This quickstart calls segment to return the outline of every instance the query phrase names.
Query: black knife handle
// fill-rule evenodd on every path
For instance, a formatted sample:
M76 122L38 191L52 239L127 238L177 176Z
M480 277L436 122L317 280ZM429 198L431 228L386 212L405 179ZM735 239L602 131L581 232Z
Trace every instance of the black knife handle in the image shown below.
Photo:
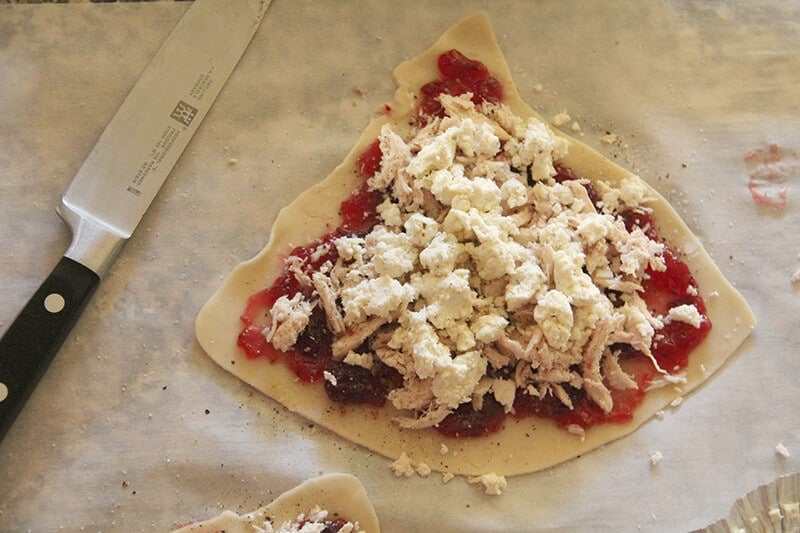
M4 437L71 330L100 281L99 276L90 269L71 259L63 257L0 339L0 442Z

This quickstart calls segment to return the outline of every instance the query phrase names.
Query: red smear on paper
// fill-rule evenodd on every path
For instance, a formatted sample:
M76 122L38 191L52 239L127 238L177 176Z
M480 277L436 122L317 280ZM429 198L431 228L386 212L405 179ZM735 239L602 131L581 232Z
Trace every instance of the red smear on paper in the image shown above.
M800 158L797 152L787 150L773 143L764 148L754 150L745 155L744 160L749 170L749 177L748 188L756 204L774 209L781 209L786 208L788 188L788 182L800 174Z

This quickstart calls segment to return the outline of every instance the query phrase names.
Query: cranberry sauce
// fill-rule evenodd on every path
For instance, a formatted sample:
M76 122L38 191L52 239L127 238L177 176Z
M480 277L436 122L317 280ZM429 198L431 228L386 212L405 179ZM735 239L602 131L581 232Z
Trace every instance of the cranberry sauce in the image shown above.
M485 102L496 103L503 100L503 87L499 80L491 75L487 67L481 62L469 59L457 50L453 49L440 55L437 64L440 77L422 86L420 90L420 99L417 110L417 124L422 125L427 123L429 117L440 117L444 115L444 111L438 99L441 94L446 94L456 96L472 92L472 100L476 105Z

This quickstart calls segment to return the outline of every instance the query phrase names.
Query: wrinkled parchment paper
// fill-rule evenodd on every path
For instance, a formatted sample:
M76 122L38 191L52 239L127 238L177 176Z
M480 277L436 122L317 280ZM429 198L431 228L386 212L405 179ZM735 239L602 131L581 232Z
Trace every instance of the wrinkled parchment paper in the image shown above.
M800 421L798 375L800 285L790 279L800 268L800 10L794 3L768 2L532 2L424 1L325 2L274 0L248 51L135 234L120 256L0 448L0 531L161 531L229 509L246 513L319 472L350 472L362 479L386 531L422 530L432 523L441 531L571 529L616 530L686 530L702 527L727 514L733 501L758 485L800 469ZM684 402L624 439L545 472L511 478L503 496L488 496L459 477L444 485L439 475L396 479L386 460L313 426L254 391L212 363L194 342L193 323L198 310L233 266L259 252L279 208L326 174L343 158L375 110L393 94L393 66L425 49L446 27L477 8L488 12L523 97L547 119L565 110L579 129L576 136L638 173L671 200L751 306L760 322L752 336L717 375ZM0 5L0 333L4 330L67 248L69 233L53 211L62 193L135 80L189 5L185 2ZM786 208L758 207L747 188L752 173L764 172L771 187L786 188ZM778 162L761 156L773 144L781 148ZM654 467L649 456L657 450L664 457ZM790 456L775 452L780 442Z

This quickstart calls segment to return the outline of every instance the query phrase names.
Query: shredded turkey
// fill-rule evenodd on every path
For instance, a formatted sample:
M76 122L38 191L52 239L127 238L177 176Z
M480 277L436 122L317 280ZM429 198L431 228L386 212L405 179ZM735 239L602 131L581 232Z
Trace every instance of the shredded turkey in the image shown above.
M376 226L367 235L338 237L333 243L338 253L336 263L313 272L300 258L288 258L288 267L302 285L314 287L308 300L286 299L271 312L272 323L264 333L279 350L288 350L307 323L313 306L320 305L332 334L334 359L373 370L386 365L398 373L403 385L388 392L387 401L402 413L396 420L402 427L418 429L437 425L462 404L479 408L490 393L508 414L519 396L554 397L569 409L574 408L574 391L581 390L606 413L614 408L612 391L639 388L635 379L624 370L614 346L626 344L648 356L662 374L649 349L663 321L649 312L640 295L646 269L664 270L663 244L650 239L643 228L627 229L620 214L626 210L649 211L647 189L633 178L614 185L577 178L556 182L558 161L566 155L567 142L538 119L518 117L504 104L473 104L468 95L440 97L446 116L431 118L425 126L402 129L384 124L378 136L382 157L379 169L366 183L382 195ZM694 318L687 312L677 318Z

